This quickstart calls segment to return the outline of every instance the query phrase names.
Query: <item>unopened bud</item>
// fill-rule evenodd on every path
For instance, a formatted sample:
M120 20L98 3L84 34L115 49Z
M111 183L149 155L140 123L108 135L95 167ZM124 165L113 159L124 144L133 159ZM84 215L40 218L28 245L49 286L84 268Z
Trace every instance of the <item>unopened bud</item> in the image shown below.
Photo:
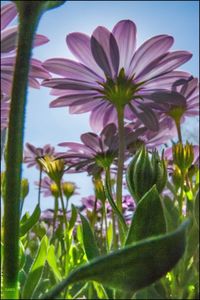
M176 165L175 164L174 169L172 176L172 179L174 184L177 188L181 186L182 182L182 175L180 170L178 166Z
M29 183L27 179L23 178L21 181L21 198L24 199L25 199L29 192Z
M59 198L59 191L58 187L56 183L51 183L50 188L52 195L57 198L58 196Z
M74 194L75 190L75 188L76 188L74 183L70 182L66 182L62 183L62 188L63 192L67 199L68 199Z
M192 144L190 144L187 142L185 146L183 144L179 143L173 146L172 150L173 152L173 158L174 162L179 168L182 172L186 172L190 166L191 166L194 159L194 153Z
M138 150L135 156L129 165L127 171L127 177L126 175L128 189L135 200L138 202L147 191L155 184L159 193L161 193L164 188L166 184L167 178L167 171L164 159L160 159L158 152L157 151L153 151L151 159L146 148L144 146L139 150Z
M93 181L95 189L95 194L97 198L98 199L104 201L105 201L106 198L103 184L101 179L99 178L94 178Z

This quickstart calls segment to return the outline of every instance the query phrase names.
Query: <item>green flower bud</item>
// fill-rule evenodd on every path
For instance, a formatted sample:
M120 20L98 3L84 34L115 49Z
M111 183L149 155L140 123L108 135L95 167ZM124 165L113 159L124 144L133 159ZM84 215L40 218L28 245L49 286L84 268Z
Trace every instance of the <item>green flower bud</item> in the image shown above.
M93 182L95 190L95 194L97 198L98 199L104 202L105 202L106 198L103 184L101 178L93 178Z
M178 166L176 164L174 167L173 175L172 173L172 178L174 185L178 188L181 186L182 182L182 175L180 170Z
M161 193L165 186L167 179L167 172L165 163L164 158L160 159L158 152L157 151L153 151L151 159L146 148L144 146L140 149L139 149L131 162L128 167L127 172L127 177L126 175L128 189L135 200L139 201L148 190L155 184L159 193Z
M70 182L66 182L62 183L62 189L64 194L67 198L68 199L74 194L75 190L75 188L76 188L74 183Z
M27 179L23 178L21 182L21 198L24 200L28 194L29 192L29 183Z
M172 149L173 153L173 158L174 162L184 174L192 164L192 163L194 159L194 153L192 144L190 144L187 142L185 146L183 144L179 143L174 145Z
M50 189L53 196L57 198L59 197L59 191L58 187L56 183L52 183L50 186Z

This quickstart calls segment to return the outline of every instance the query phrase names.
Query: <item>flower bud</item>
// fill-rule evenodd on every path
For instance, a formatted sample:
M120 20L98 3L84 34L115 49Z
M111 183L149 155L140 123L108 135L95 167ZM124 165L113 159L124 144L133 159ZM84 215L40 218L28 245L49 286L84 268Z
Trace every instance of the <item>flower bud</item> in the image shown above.
M93 178L93 181L95 189L95 194L97 198L98 199L104 202L106 199L104 188L102 181L100 178Z
M21 198L24 199L26 199L24 198L28 195L29 191L29 183L27 179L23 178L21 182Z
M174 163L178 166L181 171L185 173L192 164L192 163L194 159L194 153L192 144L190 144L187 142L185 146L181 143L175 144L172 149L173 153L173 157Z
M144 146L139 150L138 150L135 156L129 165L127 171L127 185L130 192L133 198L138 202L147 191L155 184L159 193L161 193L165 186L167 178L167 171L164 159L160 159L157 151L153 151L151 159L146 148Z
M68 199L74 194L75 190L76 187L74 183L70 182L65 182L63 183L62 184L62 188L63 192L67 199Z
M57 198L58 196L59 198L59 191L58 187L56 183L51 183L50 188L52 195Z
M174 169L172 176L172 179L174 184L177 188L181 186L182 182L182 175L180 170L178 166L176 165L175 164Z

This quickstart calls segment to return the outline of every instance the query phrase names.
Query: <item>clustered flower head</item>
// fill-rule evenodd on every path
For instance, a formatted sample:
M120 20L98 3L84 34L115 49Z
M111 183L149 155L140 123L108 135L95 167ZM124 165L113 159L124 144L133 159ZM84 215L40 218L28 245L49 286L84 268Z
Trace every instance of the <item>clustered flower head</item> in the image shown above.
M77 32L69 34L66 40L69 48L79 62L61 58L50 59L44 62L44 67L49 71L61 77L44 80L43 85L52 88L52 94L59 97L50 103L50 107L69 107L70 113L78 113L91 112L90 119L91 127L98 132L108 124L117 120L117 111L121 108L125 108L125 119L130 120L137 118L151 130L158 130L158 121L153 109L145 103L150 102L146 96L159 89L170 89L172 85L176 80L185 79L189 77L189 73L174 70L190 59L192 55L186 51L169 51L174 42L173 37L166 35L161 35L155 36L146 41L136 50L136 26L131 20L122 20L116 24L111 32L107 28L100 26L95 29L91 37L85 34Z

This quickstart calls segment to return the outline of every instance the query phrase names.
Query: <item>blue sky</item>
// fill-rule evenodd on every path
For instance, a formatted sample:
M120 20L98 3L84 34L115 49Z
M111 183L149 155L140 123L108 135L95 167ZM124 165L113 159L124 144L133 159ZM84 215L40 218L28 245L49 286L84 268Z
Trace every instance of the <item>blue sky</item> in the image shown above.
M199 34L198 29L198 1L67 1L64 5L48 12L41 19L37 32L45 35L49 38L50 42L43 46L34 49L33 56L43 61L49 58L62 57L74 59L66 45L65 40L67 34L78 31L84 33L91 34L97 26L102 25L110 29L119 21L123 19L129 19L135 22L137 26L137 46L147 39L155 35L162 34L168 34L173 36L175 40L172 50L186 50L193 53L193 58L179 69L191 72L195 76L199 75L198 64L199 66L198 55L199 51L198 46L199 43L198 38ZM69 115L66 108L49 109L49 103L53 98L49 94L49 88L42 88L38 90L29 89L25 131L25 142L29 142L37 146L42 146L48 143L54 146L63 141L79 141L80 134L91 130L89 125L88 118L89 114L73 115ZM37 202L37 190L33 183L39 178L36 170L32 168L28 169L24 166L22 175L30 180L30 193L25 203L25 210L32 211ZM79 192L83 197L93 193L91 181L89 177L85 174L69 175L65 177L66 180L75 181L80 188ZM189 119L185 125L184 132L193 139L196 143L198 139L198 121ZM42 208L53 207L53 200L45 197L42 201ZM77 203L81 196L76 196L73 200Z

